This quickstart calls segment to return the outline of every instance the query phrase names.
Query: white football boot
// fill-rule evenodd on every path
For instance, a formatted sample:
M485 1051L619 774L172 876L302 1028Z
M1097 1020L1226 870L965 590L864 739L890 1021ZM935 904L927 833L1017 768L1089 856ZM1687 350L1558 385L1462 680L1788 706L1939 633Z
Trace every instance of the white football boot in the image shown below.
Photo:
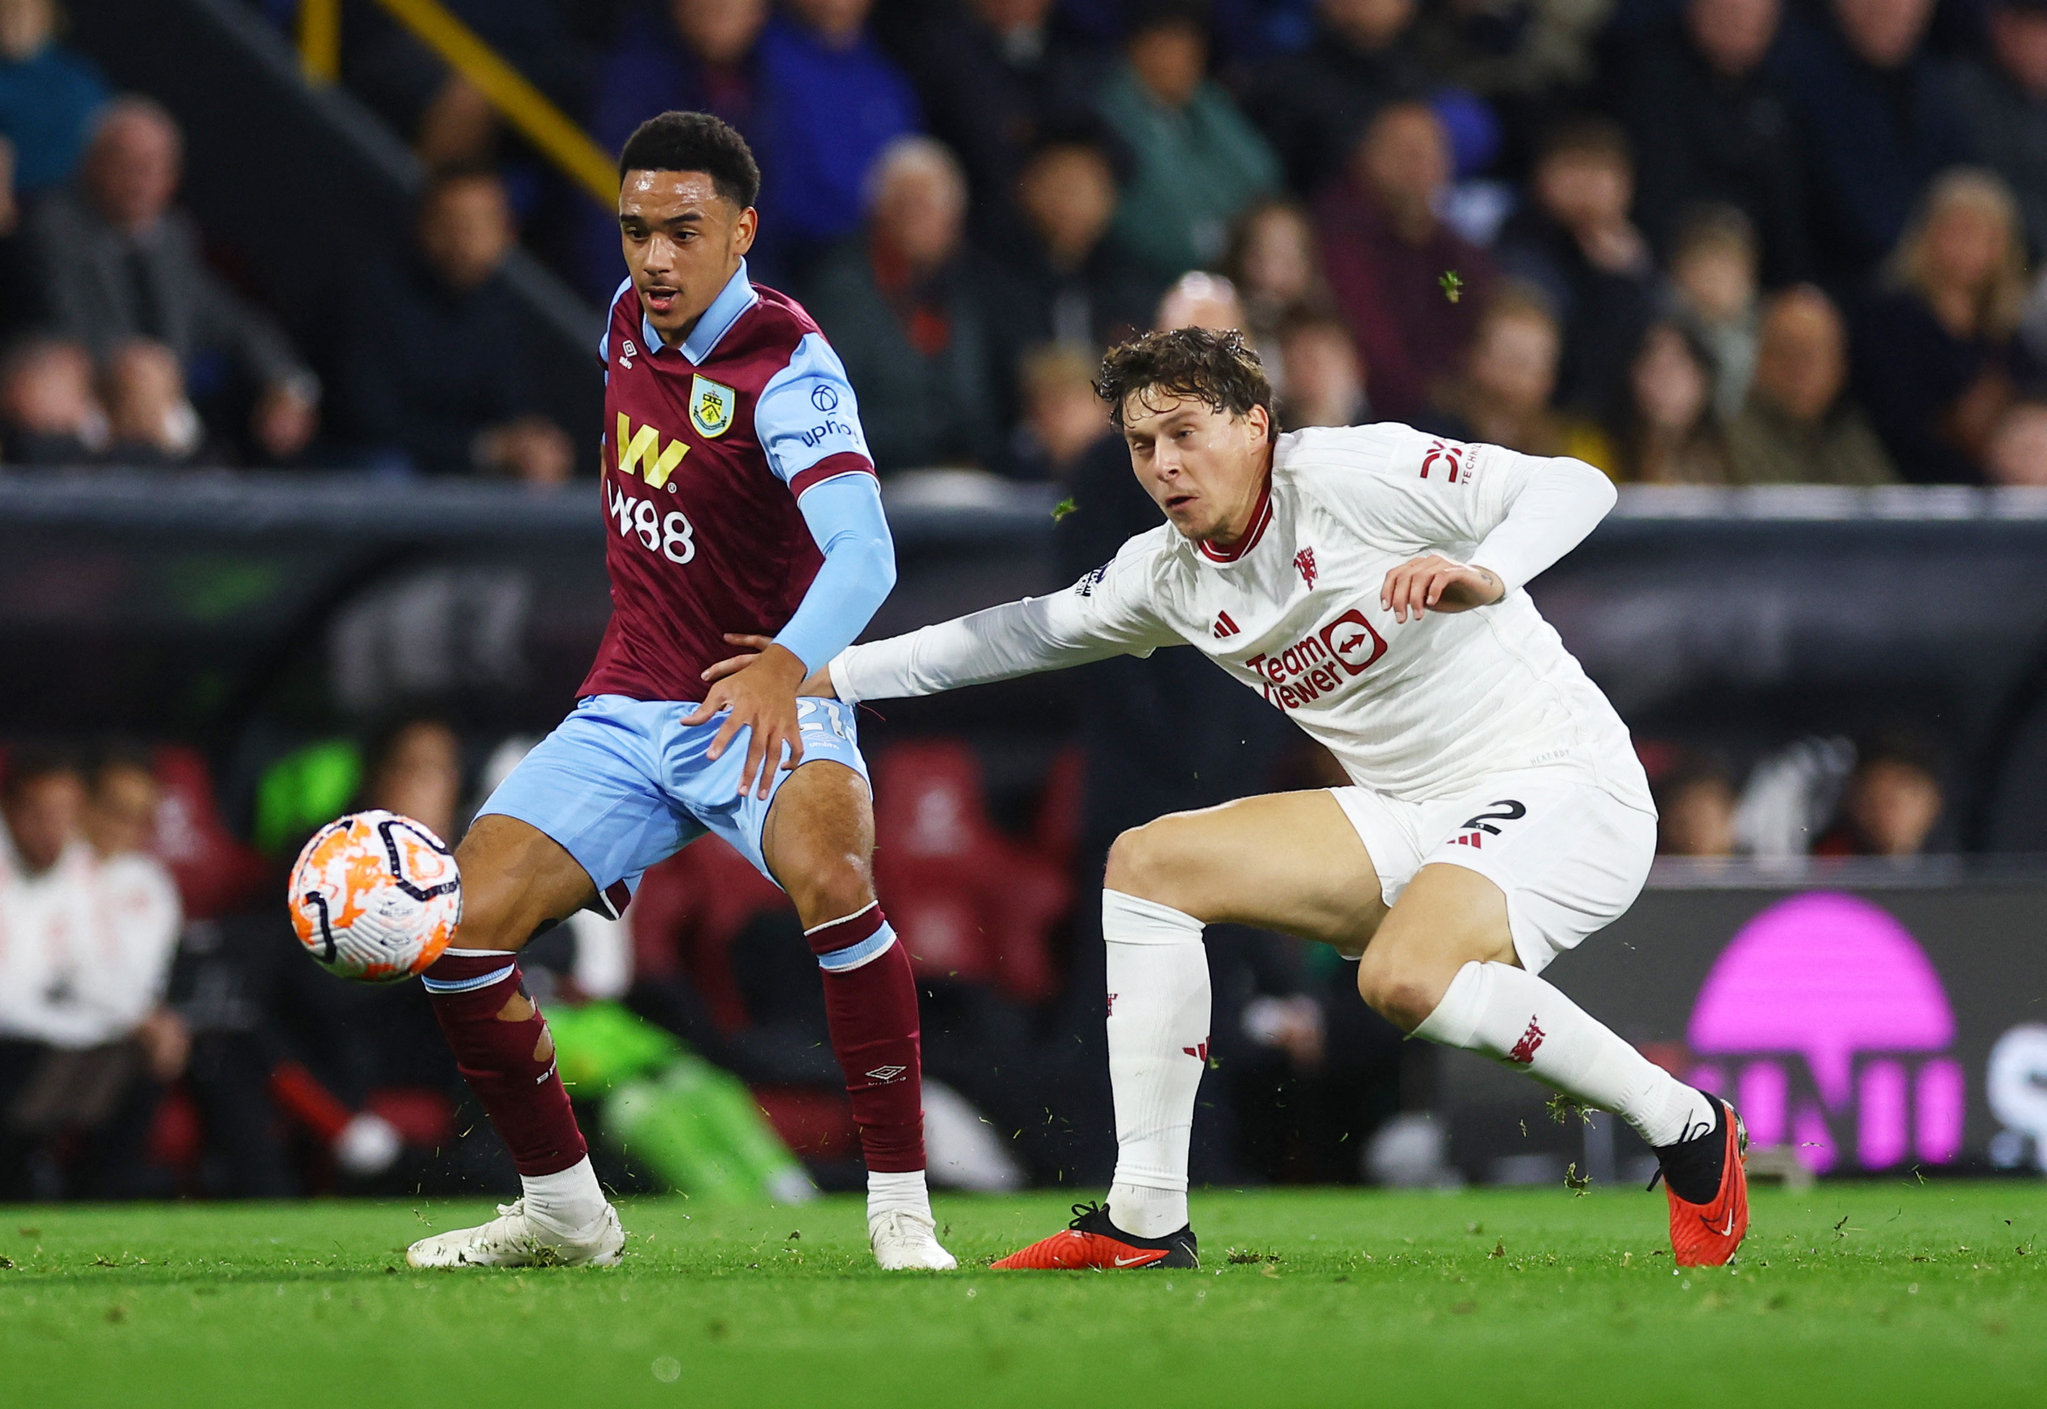
M615 1210L607 1202L601 1215L581 1229L563 1232L526 1212L523 1198L498 1207L499 1217L480 1226L437 1234L414 1243L407 1249L407 1264L416 1268L571 1266L615 1267L620 1261L626 1237Z
M937 1240L934 1221L930 1216L905 1210L890 1209L871 1214L868 1221L871 1248L882 1270L919 1270L948 1271L957 1268L956 1260Z

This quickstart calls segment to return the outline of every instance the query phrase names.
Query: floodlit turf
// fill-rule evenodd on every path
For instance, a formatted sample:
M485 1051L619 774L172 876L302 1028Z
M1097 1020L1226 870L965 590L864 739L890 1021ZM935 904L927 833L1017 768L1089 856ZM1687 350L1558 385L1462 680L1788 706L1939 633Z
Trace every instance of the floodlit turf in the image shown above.
M1535 1406L2018 1404L2047 1402L2047 1237L2047 1189L2031 1181L1970 1185L1908 1181L1757 1191L1754 1230L1737 1268L1673 1275L1663 1244L1661 1192L1548 1190L1422 1196L1333 1191L1197 1195L1200 1272L993 1273L985 1261L1064 1224L1066 1205L1054 1196L939 1200L961 1272L881 1275L866 1257L859 1204L841 1199L794 1210L714 1211L673 1199L629 1204L630 1260L622 1270L412 1273L401 1262L405 1240L489 1213L479 1204L0 1208L0 1405L378 1406L976 1404L1169 1406L1341 1404Z

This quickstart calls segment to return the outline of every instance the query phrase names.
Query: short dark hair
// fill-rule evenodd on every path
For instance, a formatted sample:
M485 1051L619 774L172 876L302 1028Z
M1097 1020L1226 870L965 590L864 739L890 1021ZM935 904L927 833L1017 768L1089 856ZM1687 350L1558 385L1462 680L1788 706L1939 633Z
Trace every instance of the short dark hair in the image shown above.
M761 184L759 168L745 138L730 125L711 114L669 110L641 124L625 142L619 157L620 180L631 170L703 172L709 175L718 194L743 209L755 205Z
M1112 348L1105 357L1093 389L1109 405L1111 422L1123 429L1125 401L1130 395L1156 389L1171 396L1196 398L1215 411L1238 417L1246 416L1253 407L1264 407L1269 419L1268 438L1275 434L1273 389L1258 353L1246 343L1240 331L1185 328L1148 333Z
M1703 250L1725 250L1736 247L1751 265L1756 261L1756 224L1741 207L1716 201L1706 201L1685 210L1670 241L1670 265Z
M33 784L47 778L67 775L83 783L83 777L75 751L62 745L38 741L16 744L8 753L4 761L4 773L0 773L0 799L15 802Z
M1175 28L1195 30L1207 40L1210 17L1210 6L1206 0L1137 0L1126 8L1126 39L1132 39L1154 30Z
M456 187L477 182L493 183L503 190L503 178L495 167L482 163L460 162L434 168L420 192L419 203L423 206Z
M1052 152L1077 149L1093 152L1105 162L1118 188L1129 183L1134 162L1127 147L1107 124L1091 112L1053 114L1036 129L1026 149L1022 165L1028 166Z
M151 751L137 740L118 736L100 740L87 755L85 767L86 780L91 788L97 789L114 773L122 771L137 771L155 776L155 762Z
M1537 144L1536 159L1538 164L1566 156L1596 158L1631 167L1633 163L1632 147L1625 128L1608 118L1596 114L1580 113L1557 120L1544 131Z
M1941 776L1940 756L1924 735L1909 729L1891 728L1857 740L1854 774L1859 776L1880 765L1901 766L1919 771L1938 782Z

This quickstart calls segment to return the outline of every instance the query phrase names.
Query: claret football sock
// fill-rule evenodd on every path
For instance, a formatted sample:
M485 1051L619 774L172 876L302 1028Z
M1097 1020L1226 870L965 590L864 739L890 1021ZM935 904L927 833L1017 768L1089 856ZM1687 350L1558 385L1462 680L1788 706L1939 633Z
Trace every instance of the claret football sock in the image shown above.
M1618 1113L1652 1147L1670 1146L1703 1128L1714 1129L1717 1116L1710 1099L1664 1071L1542 978L1510 964L1471 962L1461 967L1437 1007L1413 1034L1439 1044L1480 1052L1523 1069L1540 1081L1588 1107Z
M811 928L805 934L822 970L829 1034L843 1074L869 1173L921 1173L925 1166L922 1123L920 1035L915 983L908 957L877 904L872 904L855 914Z
M1163 1238L1187 1226L1188 1153L1195 1099L1208 1054L1211 993L1202 922L1171 907L1114 890L1103 891L1103 931L1106 943L1107 1037L1119 1152L1107 1209L1115 1226L1140 1237Z
M525 994L518 960L508 952L450 949L422 976L437 1018L464 1077L508 1149L521 1177L557 1175L587 1161L587 1148L555 1064L554 1044L542 1014Z

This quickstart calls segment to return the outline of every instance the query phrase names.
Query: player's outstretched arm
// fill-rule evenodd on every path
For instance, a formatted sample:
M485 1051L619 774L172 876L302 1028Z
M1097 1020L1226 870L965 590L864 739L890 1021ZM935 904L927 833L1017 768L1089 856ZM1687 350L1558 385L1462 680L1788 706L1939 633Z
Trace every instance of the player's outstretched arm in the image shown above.
M742 727L750 729L747 759L740 775L740 793L753 789L762 798L769 796L776 767L794 769L804 758L795 700L801 683L863 630L896 581L893 546L873 475L847 472L805 489L798 503L824 559L803 600L777 638L749 637L755 648L749 656L720 663L703 673L709 688L702 703L682 722L693 725L707 722L723 710L729 711L707 754L718 759Z
M1149 609L1147 562L1141 553L1123 556L1063 592L1043 598L1026 598L878 642L848 647L802 685L805 693L830 693L847 702L930 694L1089 662L1119 654L1142 654L1180 639ZM707 680L745 667L750 654L719 663L706 673ZM733 644L760 651L763 637L727 636Z
M1381 602L1401 622L1422 617L1425 611L1456 612L1493 604L1558 561L1581 542L1614 506L1618 495L1607 475L1577 459L1532 457L1495 446L1483 446L1481 504L1473 506L1479 521L1474 527L1482 536L1467 564L1437 553L1423 554L1390 570L1382 583Z

